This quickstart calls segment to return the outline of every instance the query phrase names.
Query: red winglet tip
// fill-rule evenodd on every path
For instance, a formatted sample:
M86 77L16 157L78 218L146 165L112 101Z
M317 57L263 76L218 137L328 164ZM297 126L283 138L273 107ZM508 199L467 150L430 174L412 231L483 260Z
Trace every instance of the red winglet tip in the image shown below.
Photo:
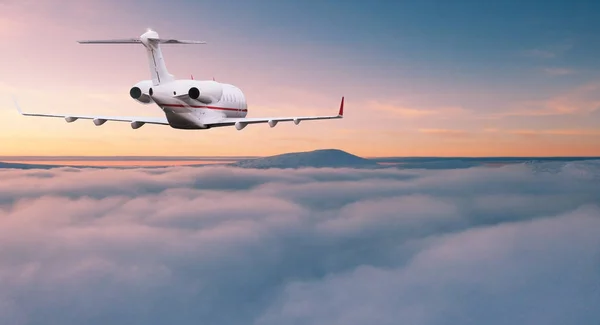
M192 74L191 76L191 80L194 80L194 78Z
M343 116L344 102L344 97L342 97L341 101L338 115L341 116Z

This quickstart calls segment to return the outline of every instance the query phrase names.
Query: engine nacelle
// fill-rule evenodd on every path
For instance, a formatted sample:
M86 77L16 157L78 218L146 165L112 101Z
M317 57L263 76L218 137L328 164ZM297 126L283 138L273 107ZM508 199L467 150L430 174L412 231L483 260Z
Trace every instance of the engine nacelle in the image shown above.
M94 117L93 122L96 126L100 126L107 122L107 120L105 119L95 118Z
M214 101L211 97L204 95L201 94L200 90L196 87L191 87L188 91L188 96L192 99L197 100L207 105L212 103Z
M160 91L166 90L165 96L175 96L186 95L191 99L207 105L213 103L217 102L221 99L223 92L223 87L220 83L213 81L187 80L178 80L169 84L166 89Z
M243 129L247 126L247 123L241 122L237 121L239 122L235 122L235 128L239 131Z
M145 124L145 122L133 121L132 123L131 121L131 125L130 123L132 129L137 129L141 127Z
M151 99L150 94L152 86L152 81L150 80L145 80L139 82L133 86L130 90L130 96L134 99L142 103L147 104L153 102L152 97Z

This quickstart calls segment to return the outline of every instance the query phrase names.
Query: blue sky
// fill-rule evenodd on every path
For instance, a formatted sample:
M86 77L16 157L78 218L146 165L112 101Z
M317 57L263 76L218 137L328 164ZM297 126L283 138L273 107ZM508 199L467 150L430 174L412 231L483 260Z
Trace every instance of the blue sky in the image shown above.
M409 90L421 83L454 89L471 89L481 87L490 92L510 92L511 96L527 98L534 93L545 95L572 86L596 79L600 65L600 38L600 3L593 1L389 1L307 1L243 1L239 2L205 1L189 1L181 5L190 9L182 18L201 17L203 11L210 11L210 20L222 22L228 32L238 35L246 44L265 43L297 49L318 47L319 51L305 55L333 54L329 61L338 72L352 78L372 83L390 82Z

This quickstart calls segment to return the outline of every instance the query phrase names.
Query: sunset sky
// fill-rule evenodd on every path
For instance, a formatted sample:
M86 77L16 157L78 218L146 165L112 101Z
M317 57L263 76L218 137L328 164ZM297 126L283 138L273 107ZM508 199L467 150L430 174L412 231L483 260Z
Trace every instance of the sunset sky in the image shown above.
M167 1L9 0L0 2L0 29L2 57L0 61L0 155L146 155L150 156L265 155L336 147L361 156L517 156L600 155L600 1L377 1L262 0L258 1L177 0ZM10 96L16 94L23 109L29 112L146 116L161 116L158 106L138 104L127 95L132 85L150 77L142 45L80 45L75 40L137 37L150 27L164 37L203 40L209 44L194 46L162 46L169 72L180 78L211 79L233 84L243 89L249 104L248 117L336 114L341 96L347 97L344 120L280 124L272 129L265 125L250 125L241 132L232 127L201 131L187 131L149 125L133 131L127 123L109 123L96 128L90 120L68 124L62 119L23 117L17 114Z

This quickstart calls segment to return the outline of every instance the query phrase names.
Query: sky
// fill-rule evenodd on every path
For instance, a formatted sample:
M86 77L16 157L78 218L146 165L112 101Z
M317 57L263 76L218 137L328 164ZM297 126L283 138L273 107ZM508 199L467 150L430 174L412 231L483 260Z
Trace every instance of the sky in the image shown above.
M320 324L377 325L523 324L528 325L597 324L600 317L600 207L600 164L596 161L510 165L497 168L475 168L455 170L347 169L319 169L261 170L211 166L198 168L179 166L155 169L91 169L57 168L50 170L0 169L0 323L15 325L60 324L123 324L316 325Z
M483 1L343 1L258 1L174 1L4 0L0 2L1 61L0 66L0 156L21 155L245 156L266 155L335 147L362 156L600 156L600 44L600 4L596 1ZM345 119L300 124L282 123L271 130L267 125L250 125L242 131L226 128L203 131L187 131L149 125L133 131L127 123L109 123L96 128L90 120L67 124L61 119L22 117L17 114L10 96L16 95L23 109L29 112L148 116L161 116L161 110L154 105L140 105L128 96L129 89L140 80L150 79L143 47L80 45L75 40L86 39L138 37L150 26L163 37L205 40L209 44L198 46L163 46L163 51L169 72L180 78L211 79L233 84L243 89L249 104L248 117L336 114L341 96L346 96Z

